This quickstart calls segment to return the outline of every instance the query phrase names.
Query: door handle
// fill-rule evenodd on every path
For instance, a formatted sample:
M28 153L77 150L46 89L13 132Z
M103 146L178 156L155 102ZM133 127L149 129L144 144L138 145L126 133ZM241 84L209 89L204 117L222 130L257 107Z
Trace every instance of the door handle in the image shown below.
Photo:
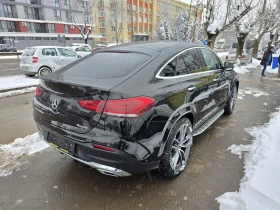
M193 92L196 88L195 86L189 86L188 89L189 92Z

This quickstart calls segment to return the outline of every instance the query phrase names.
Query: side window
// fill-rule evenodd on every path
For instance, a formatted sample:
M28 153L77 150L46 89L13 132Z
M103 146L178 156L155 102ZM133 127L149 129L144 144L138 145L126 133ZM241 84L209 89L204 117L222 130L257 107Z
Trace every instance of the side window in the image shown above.
M185 51L187 52L182 53L182 55L186 64L187 70L190 73L198 70L203 69L203 63L204 63L201 59L199 55L199 53L197 49L193 49L189 50Z
M183 59L182 55L179 55L177 59L176 72L176 76L180 75L184 75L188 73L185 63Z
M160 73L160 76L165 77L170 77L175 76L176 68L176 58L173 59L173 60L168 63Z
M77 57L77 54L74 52L70 50L62 48L58 48L58 50L61 56L68 57Z
M78 49L77 47L75 51L84 51L86 50L82 47L79 47Z
M58 56L57 53L56 49L54 48L46 48L42 49L42 55L45 56Z
M214 70L221 69L222 67L220 61L216 55L214 53L207 49L203 48L201 49L200 49L204 58L206 65L209 70Z

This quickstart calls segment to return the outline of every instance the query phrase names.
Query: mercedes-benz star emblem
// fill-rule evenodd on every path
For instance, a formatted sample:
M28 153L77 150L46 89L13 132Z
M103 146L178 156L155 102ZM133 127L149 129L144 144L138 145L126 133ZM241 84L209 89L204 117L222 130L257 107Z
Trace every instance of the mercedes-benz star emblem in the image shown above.
M52 102L52 107L53 109L57 109L58 105L58 100L56 99L55 98Z

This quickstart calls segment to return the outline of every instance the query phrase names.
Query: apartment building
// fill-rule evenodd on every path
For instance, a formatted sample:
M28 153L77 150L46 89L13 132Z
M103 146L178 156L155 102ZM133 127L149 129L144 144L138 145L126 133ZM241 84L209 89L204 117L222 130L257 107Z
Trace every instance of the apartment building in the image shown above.
M63 46L75 42L84 42L77 28L73 26L71 15L71 11L76 13L75 19L78 25L83 23L81 11L75 10L78 8L71 8L70 0L0 0L0 44L6 44L15 46L19 49L23 49L28 46L43 45L58 45ZM99 29L95 30L96 34L92 33L89 37L89 44L94 45L94 38L101 37ZM86 25L87 29L90 25ZM84 2L86 7L86 1Z
M124 0L125 4L125 8L127 16L123 23L123 28L122 33L119 41L124 43L131 42L154 40L157 31L158 23L161 19L162 11L164 8L168 8L169 12L175 20L181 12L190 10L190 5L182 1L178 0ZM97 15L98 17L95 23L95 29L94 33L97 34L99 29L102 38L96 40L96 42L116 42L116 37L111 27L106 20L106 4L107 8L111 0L99 0L99 3ZM200 20L202 15L201 10L197 8L190 14L193 19Z

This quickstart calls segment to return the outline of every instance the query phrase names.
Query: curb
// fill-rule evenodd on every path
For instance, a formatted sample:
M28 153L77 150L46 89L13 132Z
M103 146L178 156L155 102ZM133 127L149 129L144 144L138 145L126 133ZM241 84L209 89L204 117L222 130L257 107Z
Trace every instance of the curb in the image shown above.
M24 89L27 88L35 87L38 85L33 85L31 86L27 86L15 88L8 89L2 90L0 90L0 93L3 93L11 91Z

